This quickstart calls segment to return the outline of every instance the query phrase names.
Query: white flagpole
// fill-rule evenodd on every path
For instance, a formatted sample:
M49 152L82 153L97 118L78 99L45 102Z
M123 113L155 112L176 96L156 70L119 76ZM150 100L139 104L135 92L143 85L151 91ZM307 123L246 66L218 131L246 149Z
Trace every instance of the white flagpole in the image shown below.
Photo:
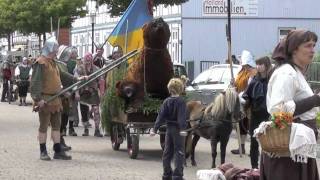
M127 53L128 39L128 26L129 22L127 18L126 29L125 42L125 48L124 46L125 50L125 53Z

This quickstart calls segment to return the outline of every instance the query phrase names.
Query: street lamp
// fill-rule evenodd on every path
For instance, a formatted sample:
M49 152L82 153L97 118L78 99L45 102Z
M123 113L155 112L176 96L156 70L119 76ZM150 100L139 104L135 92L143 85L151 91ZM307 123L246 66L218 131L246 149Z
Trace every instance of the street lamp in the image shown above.
M96 18L96 14L94 11L90 13L90 17L92 28L92 38L91 36L92 42L92 55L94 52L94 43L95 45L94 40L94 26Z

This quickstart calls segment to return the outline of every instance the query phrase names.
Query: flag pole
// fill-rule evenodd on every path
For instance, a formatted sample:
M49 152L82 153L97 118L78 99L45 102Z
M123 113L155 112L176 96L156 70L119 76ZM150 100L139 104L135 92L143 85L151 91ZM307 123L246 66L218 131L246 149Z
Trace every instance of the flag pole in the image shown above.
M128 29L129 21L127 18L126 27L126 32L125 39L125 43L124 50L125 48L125 53L127 53L128 39Z

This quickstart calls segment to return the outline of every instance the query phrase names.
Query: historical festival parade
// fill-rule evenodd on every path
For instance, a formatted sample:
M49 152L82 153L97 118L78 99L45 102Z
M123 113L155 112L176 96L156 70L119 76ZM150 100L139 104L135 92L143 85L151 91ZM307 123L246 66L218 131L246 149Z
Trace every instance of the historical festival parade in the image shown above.
M316 8L320 6L319 0L292 1L287 0L82 0L0 0L0 75L1 79L0 126L0 180L36 179L145 180L192 180L319 180L318 164L320 156L320 147L317 142L320 125L320 49L317 43L320 28L319 24L320 16Z

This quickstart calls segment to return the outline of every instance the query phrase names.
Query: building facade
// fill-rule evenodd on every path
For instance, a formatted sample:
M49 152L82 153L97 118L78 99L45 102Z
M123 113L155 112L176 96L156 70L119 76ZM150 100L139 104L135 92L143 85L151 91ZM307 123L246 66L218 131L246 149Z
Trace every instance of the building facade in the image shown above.
M111 17L108 13L108 9L106 5L101 5L97 8L95 1L87 1L87 6L88 13L85 17L74 20L76 21L72 24L71 35L71 45L78 47L79 56L83 56L87 52L92 52L92 37L96 44L103 44L106 40L121 17ZM154 16L156 17L162 17L169 25L171 32L171 37L168 45L168 49L172 57L172 61L176 62L181 63L181 6L170 6L166 7L162 6L155 7ZM103 56L106 57L111 54L112 50L112 46L107 43L104 47L105 51ZM94 30L93 37L92 35L92 26Z
M292 0L231 0L232 18L231 22L232 42L232 53L239 56L244 49L251 51L256 58L262 56L271 54L274 48L281 38L288 33L289 30L302 28L310 30L320 35L320 15L317 8L320 7L320 1L316 0L306 0L302 1ZM227 0L190 0L183 4L181 12L182 36L183 41L182 46L182 62L192 65L194 72L188 72L194 74L195 76L207 67L207 63L212 64L216 62L225 62L228 48L226 34L227 14ZM319 51L319 45L315 48Z

